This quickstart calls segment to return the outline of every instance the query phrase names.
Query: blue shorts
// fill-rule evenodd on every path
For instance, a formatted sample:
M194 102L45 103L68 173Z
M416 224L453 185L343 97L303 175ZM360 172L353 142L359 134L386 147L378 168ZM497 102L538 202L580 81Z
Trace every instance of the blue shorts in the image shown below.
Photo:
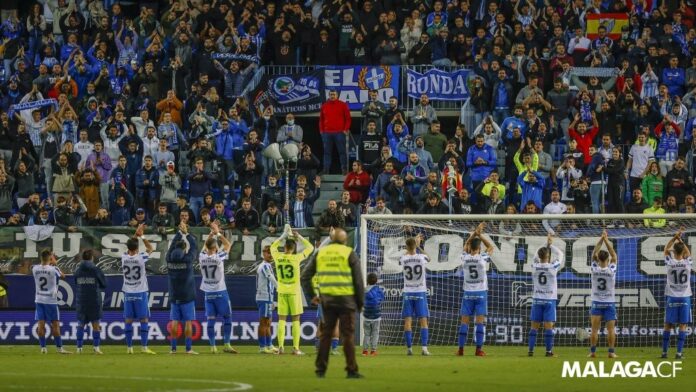
M141 292L139 293L124 293L124 318L138 320L150 317L149 304L149 292Z
M257 305L260 319L261 318L267 318L271 319L273 315L274 305L272 301L257 301Z
M603 321L610 321L617 320L617 316L615 303L599 302L593 301L590 311L590 316L601 316Z
M419 293L404 293L403 296L402 317L414 317L418 318L429 317L429 313L427 297L427 293L423 292Z
M46 321L50 322L55 321L60 321L59 309L57 304L48 304L36 303L35 320L38 321Z
M691 305L691 297L673 297L667 296L666 303L665 323L674 324L689 324L692 322Z
M220 316L220 317L231 316L231 306L228 292L226 291L212 292L204 292L205 300L204 299L205 307L205 314L207 318L214 318Z
M171 303L170 319L174 321L190 321L195 320L195 301L191 301L186 303L181 304Z
M463 316L483 316L487 315L487 291L473 291L471 292L465 292L463 296L462 301L460 315Z
M556 300L534 300L531 309L531 322L556 322Z

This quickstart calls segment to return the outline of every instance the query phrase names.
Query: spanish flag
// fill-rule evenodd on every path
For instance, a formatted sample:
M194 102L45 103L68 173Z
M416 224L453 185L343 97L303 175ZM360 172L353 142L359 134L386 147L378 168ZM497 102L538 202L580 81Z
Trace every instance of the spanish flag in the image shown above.
M600 26L606 27L608 35L611 39L615 40L621 38L621 28L624 26L628 26L629 22L629 16L625 13L600 13L598 14L590 13L586 15L587 21L586 20L587 29L587 38L592 39L596 39L598 36L598 30Z

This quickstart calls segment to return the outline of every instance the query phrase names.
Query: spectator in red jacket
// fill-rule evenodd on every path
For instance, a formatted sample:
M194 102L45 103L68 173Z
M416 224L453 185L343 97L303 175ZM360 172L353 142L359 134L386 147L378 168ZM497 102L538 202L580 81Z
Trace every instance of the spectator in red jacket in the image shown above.
M362 204L367 198L371 183L369 174L363 170L363 164L359 161L354 161L352 165L352 170L346 177L344 181L344 190L348 191L350 195L350 202L356 204Z
M599 130L598 124L595 113L592 111L592 122L593 120L592 128L588 129L587 123L581 122L579 113L576 114L574 120L569 126L568 132L570 137L577 141L578 150L584 154L584 164L588 166L592 158L591 154L589 154L589 147L594 144L594 140Z
M322 105L320 110L319 129L323 143L323 172L328 174L332 163L333 146L335 145L338 151L342 173L347 175L347 162L346 137L350 131L351 121L349 106L344 102L339 100L337 91L333 90L329 92L329 100Z

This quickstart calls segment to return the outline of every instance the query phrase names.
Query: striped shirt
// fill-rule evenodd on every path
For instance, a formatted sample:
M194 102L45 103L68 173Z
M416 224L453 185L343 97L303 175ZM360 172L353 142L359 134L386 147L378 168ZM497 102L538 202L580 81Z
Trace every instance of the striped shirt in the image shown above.
M277 287L277 282L273 272L273 266L269 263L263 260L257 269L256 290L256 301L274 301L275 288Z

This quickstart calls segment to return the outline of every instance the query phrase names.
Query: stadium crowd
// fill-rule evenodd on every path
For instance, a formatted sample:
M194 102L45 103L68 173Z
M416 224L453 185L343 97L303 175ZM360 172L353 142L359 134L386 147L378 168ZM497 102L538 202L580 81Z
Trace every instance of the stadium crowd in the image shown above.
M173 228L182 220L206 227L217 220L222 228L276 232L284 225L283 209L288 209L293 227L335 227L356 225L359 212L374 213L629 213L694 212L696 205L694 178L696 151L696 38L694 5L691 0L599 1L463 0L270 2L260 0L144 1L80 0L0 1L3 71L0 95L0 215L5 226L53 224L72 231L83 225L136 227L145 222L157 231ZM262 65L300 65L357 64L467 66L473 70L468 102L477 126L443 129L426 94L411 111L404 112L396 96L382 103L372 91L359 116L358 159L351 163L341 144L351 126L350 111L333 93L323 105L317 127L302 130L292 114L276 116L271 107L258 114L241 93L251 77ZM298 143L300 155L287 201L282 180L261 151L271 143ZM315 225L311 210L320 193L321 173L329 173L336 144L346 189L340 200L330 201ZM598 38L587 39L586 15L603 12L626 13L629 20L615 40L609 37L606 26L598 27ZM303 141L321 134L324 145L323 163ZM657 219L644 224L665 225Z

